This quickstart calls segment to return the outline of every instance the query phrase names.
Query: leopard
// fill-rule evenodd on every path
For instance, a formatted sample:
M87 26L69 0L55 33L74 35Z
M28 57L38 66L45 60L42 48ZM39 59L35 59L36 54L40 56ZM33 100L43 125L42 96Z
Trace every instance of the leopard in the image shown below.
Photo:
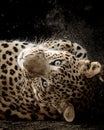
M100 63L96 61L91 61L88 59L87 52L82 46L77 43L73 43L69 40L63 39L53 40L48 40L41 43L32 42L15 40L13 41L0 41L0 119L13 120L33 120L37 121L44 120L65 120L68 122L72 122L75 118L78 113L82 113L86 111L86 109L90 109L90 107L94 99L94 94L96 87L99 78L98 78L101 72L102 67Z

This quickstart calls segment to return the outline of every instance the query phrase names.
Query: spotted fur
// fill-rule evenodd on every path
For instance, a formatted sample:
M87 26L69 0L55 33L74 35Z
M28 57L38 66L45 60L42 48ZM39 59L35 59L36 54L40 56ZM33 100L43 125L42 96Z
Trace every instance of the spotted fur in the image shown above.
M36 120L57 119L61 119L64 117L66 121L71 122L75 117L75 113L78 113L90 108L90 104L92 103L94 94L94 88L96 85L96 75L100 73L101 67L100 63L96 62L90 62L87 58L87 54L86 50L76 43L72 43L67 40L54 40L50 41L47 41L37 45L34 43L16 41L8 42L4 41L0 41L0 119L15 119Z

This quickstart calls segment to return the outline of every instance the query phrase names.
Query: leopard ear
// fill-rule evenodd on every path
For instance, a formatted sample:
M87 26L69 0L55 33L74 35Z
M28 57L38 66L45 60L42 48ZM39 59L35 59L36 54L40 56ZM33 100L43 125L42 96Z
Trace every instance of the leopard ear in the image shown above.
M75 117L75 113L74 106L71 104L69 104L67 108L64 110L63 115L66 121L68 122L72 122L73 121Z
M101 64L98 62L92 62L88 60L80 60L79 63L79 67L80 73L81 73L87 77L85 78L91 78L100 73L101 71Z

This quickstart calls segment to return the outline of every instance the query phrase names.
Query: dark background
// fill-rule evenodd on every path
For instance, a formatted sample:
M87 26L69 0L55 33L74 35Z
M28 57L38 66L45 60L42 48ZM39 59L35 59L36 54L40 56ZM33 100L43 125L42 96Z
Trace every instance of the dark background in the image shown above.
M73 42L77 42L85 47L88 51L89 56L95 60L99 60L100 62L104 62L103 58L104 56L103 48L104 34L104 8L103 3L99 0L0 0L0 39L5 39L9 40L14 39L27 40L31 40L31 41L37 38L48 38L52 37L59 38L66 37L66 35Z
M0 39L3 40L26 40L33 41L37 39L44 38L42 39L53 38L66 38L66 37L73 42L76 42L80 44L87 49L89 57L92 60L96 60L102 62L100 63L104 63L104 10L104 6L101 0L0 0ZM33 129L38 127L39 123L40 122L26 125L26 123L15 123L11 122L11 124L8 122L0 122L1 126L8 129L10 125L10 129L15 129L15 128L19 129L20 125L22 125L21 128ZM104 88L98 88L101 89L98 93L97 102L99 109L104 110ZM67 126L69 125L63 123L63 128L59 122L51 123L51 122L46 125L46 123L44 128L49 129L51 126L52 130L54 125L58 129L64 128L69 129L69 127L72 127L73 129L77 128L77 126ZM101 118L101 114L103 119L104 113L101 113L97 120L104 121ZM94 126L95 127L88 127L92 129L99 126ZM94 119L93 114L91 118L92 120ZM42 129L44 125L43 121L43 126L39 129ZM78 129L80 129L80 125L79 126L78 124ZM104 87L104 84L101 86Z

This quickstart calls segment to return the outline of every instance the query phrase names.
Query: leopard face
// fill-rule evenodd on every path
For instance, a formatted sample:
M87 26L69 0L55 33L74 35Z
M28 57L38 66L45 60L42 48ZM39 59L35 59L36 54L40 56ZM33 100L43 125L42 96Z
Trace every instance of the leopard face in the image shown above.
M93 99L93 94L94 96L93 89L93 83L91 83L92 79L91 78L100 72L100 68L101 68L100 64L97 62L93 62L91 63L87 60L81 60L74 55L68 52L69 51L47 49L43 47L31 47L33 48L28 48L22 51L19 56L18 59L18 63L21 68L22 72L24 73L24 77L25 77L30 80L32 84L32 88L37 101L43 103L44 105L48 103L49 104L55 108L61 114L63 114L65 119L70 122L71 121L75 118L75 111L83 111L85 107L88 108ZM87 64L91 65L90 66L90 69L86 69ZM91 67L94 67L94 65L96 69L92 71ZM91 77L86 75L90 74L91 72ZM86 96L90 94L90 97ZM38 61L38 62L35 61L39 60ZM89 87L92 86L91 88ZM69 115L71 116L66 116Z

